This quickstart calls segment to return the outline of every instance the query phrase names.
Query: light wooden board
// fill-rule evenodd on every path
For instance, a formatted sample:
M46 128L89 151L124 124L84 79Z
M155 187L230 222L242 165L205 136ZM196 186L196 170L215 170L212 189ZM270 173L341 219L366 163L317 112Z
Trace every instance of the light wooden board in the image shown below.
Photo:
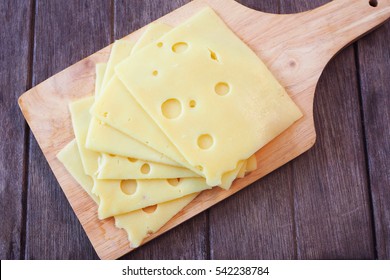
M258 164L259 168L248 176L235 182L234 186L228 191L216 189L204 192L159 231L147 238L145 243L238 191L309 149L315 143L315 131L313 123L313 101L315 88L320 75L327 62L344 46L388 19L390 15L390 0L382 0L377 7L371 7L366 0L355 1L337 0L315 10L293 15L277 15L261 13L247 8L231 0L195 0L158 20L173 25L177 25L200 10L206 5L211 6L224 20L233 31L254 50L267 65L305 114L303 118L257 153ZM112 219L98 221L96 213L97 209L93 202L82 190L66 171L55 157L59 150L74 137L67 105L71 101L92 94L94 86L95 63L107 61L110 50L110 45L50 78L22 95L19 102L21 109L54 173L99 256L104 259L116 258L130 251L125 232L115 228ZM136 40L143 33L141 29L127 36L131 40Z

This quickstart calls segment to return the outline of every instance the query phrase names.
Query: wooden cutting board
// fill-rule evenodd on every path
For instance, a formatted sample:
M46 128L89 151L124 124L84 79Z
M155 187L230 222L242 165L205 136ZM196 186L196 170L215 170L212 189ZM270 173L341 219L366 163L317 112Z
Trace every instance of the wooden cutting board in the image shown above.
M196 0L157 20L174 26L179 24L193 15L207 5L213 8L232 30L255 51L270 69L304 113L304 117L257 153L258 169L243 179L236 180L229 192L216 188L203 192L191 203L156 233L148 237L144 242L147 242L247 186L306 151L314 145L316 137L313 119L313 99L317 82L328 61L342 48L390 18L390 0L335 0L317 9L303 13L288 15L277 15L258 12L245 7L232 0ZM57 179L86 232L99 257L103 259L115 259L131 251L125 231L115 228L113 218L100 221L97 217L97 206L73 179L56 158L56 154L74 137L68 107L69 102L93 94L95 78L95 63L108 61L111 45L103 49L60 72L23 94L19 100L20 107L45 156ZM143 28L125 37L135 42L143 32Z

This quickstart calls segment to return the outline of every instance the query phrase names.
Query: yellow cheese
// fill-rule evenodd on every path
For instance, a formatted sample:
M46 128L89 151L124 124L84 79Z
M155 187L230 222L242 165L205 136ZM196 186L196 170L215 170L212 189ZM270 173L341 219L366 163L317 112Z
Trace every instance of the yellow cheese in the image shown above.
M241 161L237 164L236 168L224 174L222 178L221 183L219 186L223 189L228 190L231 186L233 182L237 177L240 171L245 163L245 161Z
M102 155L99 161L99 172L97 178L100 179L147 179L170 178L200 177L198 175L189 170L185 168L169 166L169 165L155 163L153 162L149 162L132 158L119 157L106 154L102 154Z
M76 140L73 140L63 148L57 155L57 157L62 164L64 165L67 170L72 176L79 184L84 190L98 205L100 199L95 195L92 192L93 183L93 179L89 176L84 173L84 169L82 163L77 145Z
M85 148L86 138L88 128L91 118L89 110L94 101L94 97L92 96L73 102L69 105L74 133L76 138L78 147L80 154L85 173L90 176L94 177L97 175L98 167L98 159L100 154Z
M70 104L71 115L73 127L85 172L89 175L95 178L102 178L99 176L100 168L99 163L103 160L99 160L102 155L99 153L85 148L85 142L89 124L91 120L91 116L89 113L89 109L94 101L94 97L88 97L74 102ZM162 178L163 174L167 174L168 178L180 178L180 175L184 174L196 176L189 169L184 172L183 168L143 161L141 167L139 168L133 163L131 158L126 158L115 156L105 155L105 158L111 158L110 163L114 164L114 166L107 166L107 161L105 161L105 176L109 176L113 179L114 175L120 173L125 177L129 179L151 178ZM110 175L110 172L114 172L117 167L123 168L115 173ZM119 143L111 142L111 147L116 145ZM125 171L130 171L130 173L123 175ZM145 169L144 166L148 166L148 170ZM101 137L105 137L105 135L101 135ZM118 166L117 161L120 165Z
M127 145L123 147L119 145L120 149L128 149L129 146L135 145L140 146L133 142L136 139L145 145L153 148L157 146L161 148L160 152L167 157L173 160L180 165L188 168L199 174L203 174L187 163L174 145L170 142L166 136L132 97L120 81L115 77L110 76L110 81L103 86L101 94L98 100L91 109L91 113L103 123L109 125L106 130L110 130L112 126L128 136L130 140ZM141 48L149 44L171 29L168 25L162 24L151 24L133 49L133 54ZM87 147L94 150L103 151L106 147L102 147L100 137L103 133L99 131L101 128L96 121L92 121L90 130L88 134ZM113 52L110 56L106 72L112 73L111 68L123 59L127 49L127 44L117 45L122 41L116 41L113 46ZM122 97L126 103L120 102L115 102ZM105 138L111 138L106 131ZM144 156L137 158L146 159L150 159ZM156 161L158 162L167 163L166 161ZM103 81L107 81L106 76ZM164 155L159 157L164 159Z
M140 159L177 166L181 166L179 164L160 153L156 151L136 140L127 136L108 125L100 121L93 117L90 122L90 123L85 145L88 149L99 152ZM97 68L104 68L97 63L95 91L95 97L97 99L101 91L103 80L107 83L112 77L116 64L128 56L131 50L134 50L131 43L123 40L118 40L113 44L110 56L105 72ZM162 26L158 25L148 29L143 36L143 40L137 42L137 49L148 42L157 34L156 31L165 30ZM115 146L111 144L115 142ZM154 27L158 28L155 31Z
M237 175L237 178L241 178L245 177L246 169L247 165L247 161L245 161L242 165Z
M105 63L97 63L96 66L96 73L95 90L95 97L98 97L103 81L104 76L107 66L107 64Z
M177 180L128 180L124 181L116 180L103 180L95 179L98 172L98 161L100 154L86 149L83 144L85 140L86 130L91 117L88 111L95 98L89 97L74 102L70 104L72 121L82 162L86 173L94 178L94 187L92 192L98 196L100 200L99 211L98 210L99 218L103 219L118 214L122 214L156 204L172 200L197 192L210 188L203 178L185 178L180 180L180 184L173 186ZM125 194L122 190L127 191L128 182L134 182L137 186L137 192L133 195ZM129 165L132 162L127 161Z
M92 115L101 121L148 146L158 151L183 166L201 175L201 172L186 162L184 158L161 130L150 117L134 99L117 77L115 75L102 91L101 95L94 105L91 111Z
M157 231L197 196L197 193L196 193L175 200L155 205L157 206L154 212L152 212L147 209L135 211L117 216L114 217L116 226L124 229L127 233L130 244L133 248L138 247L146 236ZM72 176L96 203L99 204L99 200L96 195L92 194L93 182L90 176L86 175L84 172L78 148L75 140L73 140L58 153L57 157Z
M140 38L134 46L131 52L131 56L132 55L144 47L154 42L162 36L171 30L172 30L172 27L166 24L162 23L155 23L157 22L149 24L145 31L141 36Z
M110 55L102 83L101 87L103 90L114 75L114 69L117 64L122 61L129 56L131 52L134 45L133 43L126 40L117 40L112 46L111 52Z
M257 161L256 156L255 154L251 156L247 161L246 169L246 173L252 172L253 171L257 169Z
M135 211L128 214L121 215L115 216L115 225L119 228L125 229L128 235L128 238L131 242L131 247L138 247L146 236L159 230L163 224L164 224L177 214L179 209L183 208L193 200L197 195L199 194L195 193L182 198L167 202L156 205L156 207L150 207L146 209Z
M181 165L162 154L134 139L126 135L95 118L92 118L89 127L88 134L86 140L86 148L94 151L122 156L125 157L135 158L158 163L162 163L174 166L181 166Z
M127 157L148 160L146 161L158 162L173 165L179 165L162 154L131 138L130 138L95 118L91 118L91 119L85 145L86 148L97 152L107 153ZM130 44L126 42L116 41L112 48L113 52L110 54L108 75L113 74L113 67L129 52ZM96 65L96 69L95 100L101 91L102 84L106 70L108 64L100 63Z
M127 89L170 139L189 163L203 171L209 185L217 185L221 183L222 175L236 167L239 161L248 158L302 116L301 112L278 82L262 62L223 22L210 8L206 8L195 16L174 29L155 43L147 46L118 65L115 72ZM163 151L165 142L153 146L156 150ZM115 119L114 112L110 112L108 119ZM126 113L125 107L117 113ZM95 112L102 116L104 111ZM126 126L125 122L121 124L122 128Z
M173 200L190 194L197 193L206 189L210 189L203 178L183 178L181 179L153 180L96 180L92 192L99 196L100 202L98 213L99 218L102 219L143 208L160 203Z

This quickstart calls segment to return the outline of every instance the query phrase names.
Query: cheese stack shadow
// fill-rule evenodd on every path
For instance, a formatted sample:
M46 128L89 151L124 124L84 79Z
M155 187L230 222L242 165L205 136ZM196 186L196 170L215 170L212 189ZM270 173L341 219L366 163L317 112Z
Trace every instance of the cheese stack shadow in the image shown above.
M116 226L127 232L131 247L138 247L144 238L159 229L188 204L202 191L216 186L228 190L234 180L257 168L255 152L269 142L302 116L300 111L261 61L222 21L210 8L206 8L186 22L174 28L161 23L151 24L135 44L126 40L119 40L114 43L107 64L96 64L96 81L94 95L71 103L70 110L75 137L57 156L69 172L98 205L98 215L100 219L114 217Z

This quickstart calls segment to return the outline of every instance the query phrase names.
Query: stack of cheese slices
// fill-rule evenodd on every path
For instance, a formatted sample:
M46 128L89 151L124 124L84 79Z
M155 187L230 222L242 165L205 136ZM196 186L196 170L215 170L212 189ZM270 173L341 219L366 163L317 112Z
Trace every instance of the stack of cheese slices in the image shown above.
M154 23L149 26L136 44L126 40L115 41L107 64L96 64L96 83L94 95L71 103L70 110L75 137L57 156L71 174L98 205L98 215L100 219L115 217L116 226L127 231L131 247L138 247L147 235L156 231L196 197L202 191L217 186L228 190L233 181L256 169L257 163L254 153L281 133L303 115L262 62L223 22L210 8L206 8L176 28L163 24Z

